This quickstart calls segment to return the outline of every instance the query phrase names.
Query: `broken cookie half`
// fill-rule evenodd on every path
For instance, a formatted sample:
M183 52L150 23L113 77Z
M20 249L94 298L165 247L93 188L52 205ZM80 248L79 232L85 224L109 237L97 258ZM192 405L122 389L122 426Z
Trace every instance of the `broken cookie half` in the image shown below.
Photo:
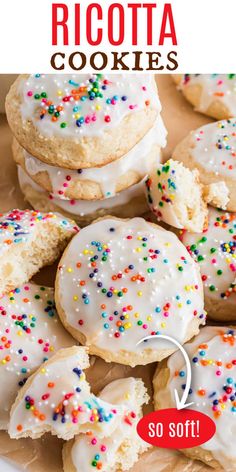
M201 232L207 222L207 206L203 198L203 188L198 179L198 173L194 171L192 172L188 169L184 167L182 163L170 159L164 164L157 165L146 181L147 197L151 209L158 219L174 227L181 229L187 229L193 232Z
M48 361L43 364L27 381L20 391L12 408L11 412L8 432L11 438L19 438L26 437L37 438L48 432L65 440L71 439L76 435L89 432L99 438L110 437L115 430L119 430L122 422L126 423L134 419L125 402L109 403L105 399L96 397L91 391L83 370L89 367L89 359L86 348L74 346L59 351ZM146 399L146 389L140 380L142 401L135 402L139 405Z
M74 221L68 219L57 213L44 213L33 210L21 210L15 209L4 214L0 214L0 296L30 280L33 275L44 266L52 264L63 251L71 239L79 230Z
M158 220L179 229L186 229L191 232L200 233L207 227L208 221L208 213L207 204L218 204L222 208L227 205L228 198L227 189L223 184L217 186L213 184L204 187L200 182L198 169L191 170L186 167L180 162L170 159L164 164L158 164L146 180L146 193L148 202L151 210L156 215Z
M74 346L73 347L61 350L41 367L27 381L20 391L12 408L11 412L8 432L11 438L17 438L25 437L38 438L48 431L60 438L67 440L82 432L86 432L91 429L99 435L103 435L106 431L110 432L114 429L119 418L123 411L122 407L118 407L105 403L92 394L83 370L89 367L89 358L85 348Z
M106 437L100 438L91 431L86 434L80 434L73 440L66 443L63 448L63 460L64 472L89 472L94 469L103 470L107 472L112 472L129 470L138 459L139 455L148 449L149 445L138 436L137 429L137 424L142 415L142 405L148 401L148 396L144 385L141 379L129 378L119 379L112 382L105 387L100 394L99 398L104 401L124 406L124 413L112 434Z

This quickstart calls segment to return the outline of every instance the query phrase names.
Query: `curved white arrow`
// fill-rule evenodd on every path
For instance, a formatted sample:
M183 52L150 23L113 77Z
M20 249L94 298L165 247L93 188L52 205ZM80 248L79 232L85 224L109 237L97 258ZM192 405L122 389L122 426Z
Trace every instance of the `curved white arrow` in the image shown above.
M146 340L158 338L166 340L175 344L182 353L186 363L186 383L183 395L180 401L177 389L174 389L175 400L176 404L176 408L179 410L187 407L193 404L195 402L186 403L187 397L188 397L191 384L191 366L190 361L188 355L182 345L175 339L167 335L157 334L159 335L152 335L145 337L139 341L136 345L137 346Z

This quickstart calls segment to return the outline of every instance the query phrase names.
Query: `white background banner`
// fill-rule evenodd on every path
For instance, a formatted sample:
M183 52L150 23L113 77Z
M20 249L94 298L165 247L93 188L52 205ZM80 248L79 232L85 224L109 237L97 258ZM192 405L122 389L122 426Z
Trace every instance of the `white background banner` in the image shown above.
M100 0L96 2L85 0L78 1L68 0L56 2L52 0L0 0L0 73L46 72L45 73L55 72L52 66L52 57L55 53L54 64L62 72L72 72L71 64L75 69L88 72L94 70L93 63L98 67L105 66L107 71L113 72L115 54L116 59L126 52L123 62L127 72L152 70L159 73L173 72L188 73L227 73L236 72L235 38L236 0L173 0L142 3L136 0L113 0ZM110 45L108 39L108 8L115 3L124 7L124 39L121 45ZM58 26L58 45L52 45L52 5L56 3L65 4L68 8L68 18L67 23L69 45L63 46L63 26ZM164 4L171 4L177 41L177 45L173 45L173 38L165 37L164 45L160 45L160 33L163 20ZM88 44L86 21L87 7L92 3L98 4L102 10L102 19L98 18L99 14L96 6L93 8L91 17L92 27L92 41L96 40L99 28L102 39L100 44L92 46ZM119 9L115 6L113 18L113 36L116 41L120 33L118 29L119 17ZM151 33L147 31L147 21L148 11L151 16L152 25L152 45L147 45L147 35ZM137 32L131 27L134 11L128 4L137 4ZM62 19L64 10L61 6L58 10L58 20ZM132 46L132 37L137 33L137 44ZM165 32L170 32L168 17ZM80 36L80 45L76 44L76 37L77 41ZM77 4L77 15L75 15L75 4Z

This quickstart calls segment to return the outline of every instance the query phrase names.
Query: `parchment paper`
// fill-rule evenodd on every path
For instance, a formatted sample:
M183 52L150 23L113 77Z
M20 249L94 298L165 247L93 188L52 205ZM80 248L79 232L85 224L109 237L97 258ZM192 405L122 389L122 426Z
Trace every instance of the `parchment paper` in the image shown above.
M0 432L0 456L18 465L19 469L28 472L63 472L61 456L62 441L50 435L45 436L39 440L24 439L11 441L6 432ZM168 145L164 152L164 158L170 157L173 148L189 131L211 121L211 119L193 111L191 107L177 90L170 77L165 74L157 78L158 87L163 109L162 115L168 131ZM11 134L4 115L0 115L0 211L3 212L13 208L25 208L30 206L24 200L17 183L16 168L11 156ZM142 456L130 472L210 472L211 469L198 462L189 460L178 451L154 448L150 448L150 450ZM91 357L91 367L86 371L86 375L91 385L92 391L96 394L109 382L118 378L130 376L142 377L152 398L152 377L157 365L139 366L133 369L129 367L116 364L108 364L99 358ZM55 276L56 264L49 269L41 270L34 279L38 283L53 285ZM152 401L145 409L147 413L152 407ZM0 89L1 87L1 74L0 76ZM5 471L0 468L0 472Z

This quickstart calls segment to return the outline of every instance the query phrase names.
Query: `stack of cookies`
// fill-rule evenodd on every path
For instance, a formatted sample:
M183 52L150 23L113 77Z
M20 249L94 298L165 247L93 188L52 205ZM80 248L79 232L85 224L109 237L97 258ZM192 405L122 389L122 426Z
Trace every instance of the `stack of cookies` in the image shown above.
M111 213L118 216L131 217L144 213L147 209L143 184L145 177L161 159L161 148L165 146L166 132L160 115L161 107L154 78L150 75L127 75L120 74L107 76L101 74L51 75L36 74L31 76L19 76L7 96L6 109L9 123L15 137L13 148L14 158L19 167L19 177L21 188L27 200L35 208L45 211L59 211L74 218L81 225L85 225L98 217Z

